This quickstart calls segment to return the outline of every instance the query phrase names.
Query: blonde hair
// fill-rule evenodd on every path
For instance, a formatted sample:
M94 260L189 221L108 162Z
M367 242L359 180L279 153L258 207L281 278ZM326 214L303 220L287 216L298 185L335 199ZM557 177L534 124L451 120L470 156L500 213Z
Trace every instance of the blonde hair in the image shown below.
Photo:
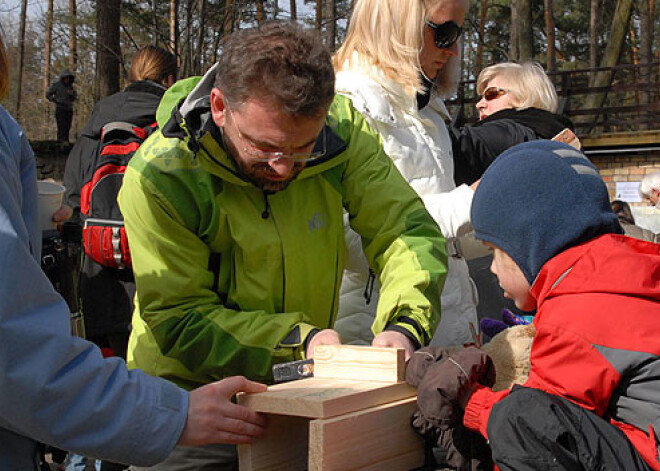
M367 71L372 67L378 67L387 78L404 86L409 92L413 93L421 89L419 54L423 44L425 22L433 12L443 4L456 1L461 3L467 12L470 0L357 0L354 4L345 41L333 57L333 65L337 71L353 67ZM441 75L436 82L452 82L458 65L458 60L441 69ZM447 68L446 75L442 74Z
M177 70L177 64L175 56L171 53L161 48L154 46L145 46L138 51L133 58L129 75L130 82L145 80L150 80L159 83L164 82L170 75L176 78Z
M0 33L0 100L6 97L9 91L9 64L7 55L3 39Z
M546 110L555 113L558 108L558 97L554 86L540 64L533 62L526 62L522 64L506 62L485 67L477 78L477 93L481 96L491 80L498 76L506 84L505 88L518 102L517 110L533 107Z

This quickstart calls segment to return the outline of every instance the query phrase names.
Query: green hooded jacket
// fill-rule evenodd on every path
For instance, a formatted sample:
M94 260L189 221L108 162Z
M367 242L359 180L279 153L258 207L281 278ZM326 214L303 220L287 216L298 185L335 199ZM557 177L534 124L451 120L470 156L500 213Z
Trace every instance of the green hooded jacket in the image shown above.
M373 330L376 334L387 328L404 333L421 345L428 343L440 318L440 298L447 267L445 239L422 203L383 151L379 138L345 97L336 96L326 119L326 156L310 163L285 190L268 195L242 177L222 147L221 131L211 120L209 98L215 74L214 67L204 76L181 80L167 91L156 114L160 130L149 138L130 161L119 197L130 244L137 291L128 356L129 367L139 368L152 375L161 376L189 389L232 375L242 374L253 380L270 381L272 364L304 358L305 339L313 329L331 328L335 318L345 256L343 212L347 211L352 227L361 235L368 260L381 281L381 295Z

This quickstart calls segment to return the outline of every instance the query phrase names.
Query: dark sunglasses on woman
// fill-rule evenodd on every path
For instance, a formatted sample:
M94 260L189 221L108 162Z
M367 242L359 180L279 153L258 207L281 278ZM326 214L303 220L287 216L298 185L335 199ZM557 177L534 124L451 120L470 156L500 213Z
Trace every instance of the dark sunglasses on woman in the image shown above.
M427 20L424 24L434 30L434 42L437 48L445 49L452 47L460 37L462 33L462 27L453 21L449 21L439 24Z

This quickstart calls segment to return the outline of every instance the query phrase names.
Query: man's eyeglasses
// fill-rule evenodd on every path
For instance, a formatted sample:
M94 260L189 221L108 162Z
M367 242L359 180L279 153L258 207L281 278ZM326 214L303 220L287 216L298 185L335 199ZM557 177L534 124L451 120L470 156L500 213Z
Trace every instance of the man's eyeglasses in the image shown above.
M309 152L295 152L287 153L279 151L267 151L259 149L257 145L247 138L243 136L234 118L231 109L227 108L237 132L239 138L246 144L241 150L250 155L253 161L269 162L276 161L280 159L292 159L298 162L306 162L315 160L323 157L326 153L326 131L324 126L319 136L321 140L321 149L317 149L319 141L317 137L313 150Z
M507 90L492 86L485 89L481 96L483 98L487 101L490 101L499 97L507 93Z
M434 30L434 42L437 48L445 49L452 47L459 39L462 33L463 28L453 21L449 21L439 24L427 20L424 24Z

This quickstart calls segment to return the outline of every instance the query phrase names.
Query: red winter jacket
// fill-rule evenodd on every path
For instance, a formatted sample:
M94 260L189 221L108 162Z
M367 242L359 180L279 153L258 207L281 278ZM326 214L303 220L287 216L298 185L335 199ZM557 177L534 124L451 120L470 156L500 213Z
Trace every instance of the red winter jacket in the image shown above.
M537 300L537 313L534 322L537 331L531 351L531 372L524 386L541 390L567 399L608 419L623 431L645 460L655 470L660 470L656 434L660 433L660 245L610 233L562 252L544 265L530 291ZM492 406L507 395L508 391L494 392L482 386L472 394L465 410L464 425L487 436L487 425Z

